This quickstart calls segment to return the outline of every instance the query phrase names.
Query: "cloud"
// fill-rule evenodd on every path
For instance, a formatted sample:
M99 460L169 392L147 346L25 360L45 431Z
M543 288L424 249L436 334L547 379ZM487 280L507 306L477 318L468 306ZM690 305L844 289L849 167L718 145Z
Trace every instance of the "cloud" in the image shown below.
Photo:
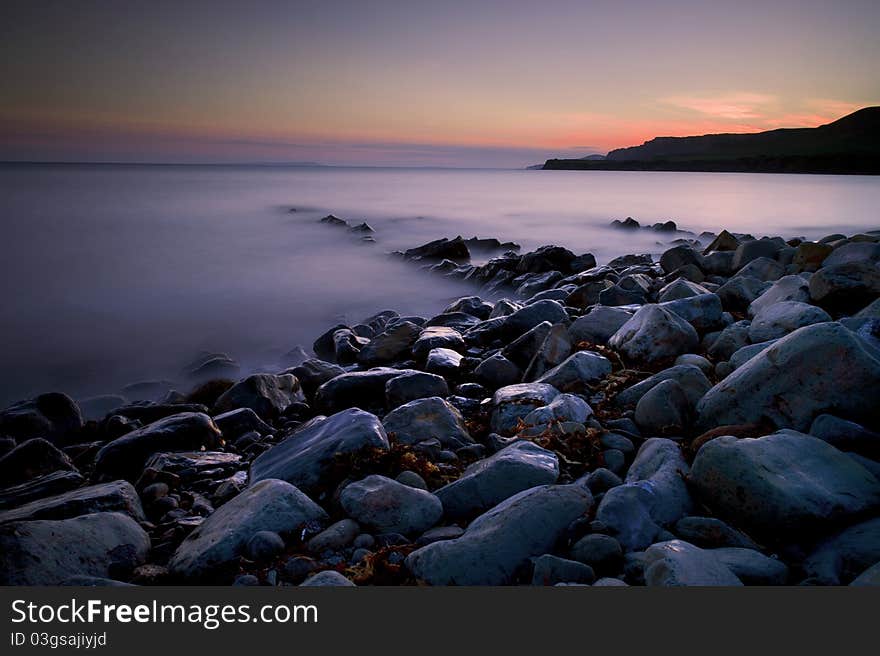
M724 119L743 121L761 119L777 103L777 98L771 95L755 93L734 93L718 95L673 96L660 99L660 102L698 113Z

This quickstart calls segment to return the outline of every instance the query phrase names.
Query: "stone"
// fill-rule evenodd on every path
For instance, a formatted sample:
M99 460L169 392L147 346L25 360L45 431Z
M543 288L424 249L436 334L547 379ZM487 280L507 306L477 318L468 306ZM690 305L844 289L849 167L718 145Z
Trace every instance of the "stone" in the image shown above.
M549 333L552 327L551 322L542 322L520 336L502 349L500 354L515 364L520 370L524 370L529 364Z
M588 487L594 495L599 495L613 488L623 484L623 480L615 473L605 468L597 468L586 477L586 483Z
M81 429L83 422L79 407L70 397L62 393L47 393L28 400L18 402L0 411L0 435L12 436L19 441L35 438L43 438L50 442L58 444L64 443Z
M197 383L220 379L237 379L240 374L241 366L225 353L214 353L204 352L183 368L182 374L185 379Z
M86 576L115 579L127 576L136 567L144 563L150 548L150 537L130 516L121 513L101 512L68 519L13 522L0 525L0 551L4 563L0 570L0 585L31 586L58 585L73 576Z
M707 354L714 359L720 361L726 361L739 349L749 344L749 333L750 321L744 320L732 324L724 328L711 343L707 349Z
M35 478L58 471L66 471L77 472L77 469L67 455L45 439L39 438L31 438L19 444L0 458L0 484L4 487L25 483Z
M515 434L520 421L534 409L547 405L559 394L558 390L549 384L539 383L527 383L505 386L496 391L492 400L492 409L490 424L492 431L503 436L509 436Z
M672 380L679 384L684 392L689 404L693 406L710 390L712 386L710 381L699 367L691 364L677 364L672 367L665 369L622 391L616 396L615 403L620 407L633 406L637 404L645 394L663 381Z
M395 479L396 481L405 485L423 490L428 490L427 484L419 474L410 470L403 470Z
M562 362L539 377L535 382L541 384L549 385L561 391L572 392L580 392L586 390L590 384L596 383L611 373L612 367L610 361L605 357L593 351L577 351Z
M713 373L714 367L711 362L702 356L695 354L684 354L677 357L674 363L675 366L682 365L692 365L697 367L706 375Z
M697 405L698 429L707 430L716 426L755 423L765 419L780 427L807 430L816 416L827 412L848 420L874 425L880 420L880 407L875 401L874 391L880 386L880 354L859 337L837 322L816 324L798 329L758 353L706 393Z
M781 561L764 555L753 548L730 547L712 549L711 553L729 569L744 585L785 585L789 574L788 567Z
M717 518L707 517L685 516L676 522L673 532L682 539L699 547L708 548L734 547L749 549L758 549L757 545L746 535Z
M308 397L312 398L319 387L328 381L347 372L338 365L319 359L313 358L306 361L290 370L293 375L299 380L303 390Z
M429 397L445 397L449 395L449 389L446 380L441 376L435 374L420 372L412 372L392 378L386 382L385 387L386 407L395 408L411 401Z
M596 572L600 574L613 574L619 571L623 563L623 552L620 544L615 538L601 534L590 534L577 541L571 548L571 557L575 560L590 566Z
M105 512L121 512L140 522L145 521L144 513L137 493L132 485L124 480L84 487L53 496L36 500L13 509L0 512L0 524L18 521L45 520L56 520L72 518L77 516Z
M753 319L749 328L749 338L754 344L782 337L803 326L832 321L831 317L822 309L805 303L794 301L780 301L761 309Z
M706 293L695 296L669 301L659 304L660 308L670 310L692 325L699 333L719 328L723 325L722 306L720 297L713 293Z
M787 275L776 281L748 306L748 316L753 318L762 311L775 304L784 301L795 301L803 303L810 303L809 280L801 275Z
M765 257L761 257L752 261L739 271L736 276L752 277L762 281L769 282L777 280L785 274L785 268L777 261Z
M350 372L337 376L322 384L315 393L314 405L318 411L326 413L334 413L347 408L359 408L376 409L383 408L385 403L385 387L389 380L401 375L415 372L411 369L397 369L386 367L379 367L364 371Z
M555 454L527 441L513 443L492 455L469 466L458 479L437 490L436 494L442 502L445 514L450 518L467 518L485 511L517 493L535 486L554 483L559 476L559 463Z
M355 587L357 585L340 573L334 570L325 570L310 577L300 584L300 587Z
M565 305L580 308L586 308L594 306L600 302L601 293L613 285L609 280L589 280L579 285L565 297Z
M523 307L507 317L504 323L504 330L510 338L520 336L541 323L548 322L552 325L562 322L568 323L568 315L562 305L556 301L550 300L543 300Z
M432 543L413 552L406 558L406 566L415 577L431 585L502 585L512 583L520 569L529 563L529 558L550 552L564 535L570 523L588 512L592 505L592 497L586 488L575 485L543 485L526 490L507 499L470 523L464 534L460 538Z
M725 229L720 232L706 248L703 253L705 255L711 252L724 252L731 251L735 252L740 247L740 241L732 234Z
M360 350L357 357L357 362L366 367L388 364L407 359L413 346L421 332L421 328L415 324L407 321L403 321L392 325L371 339L369 343Z
M682 278L677 278L663 287L658 291L658 302L664 302L682 299L710 293L708 289L698 284Z
M492 389L514 384L522 380L522 372L517 366L500 353L496 353L482 361L474 370L475 378Z
M826 585L842 585L850 582L866 569L880 560L880 518L874 518L853 525L821 541L803 562L803 571L816 582Z
M586 423L593 414L592 408L580 397L570 394L560 394L549 404L536 409L524 417L523 423L530 426L545 426L553 422L576 422L582 424Z
M257 532L246 542L245 553L250 560L261 562L267 561L277 556L282 553L285 547L284 541L279 534L273 531L263 530Z
M517 272L536 272L557 271L570 272L572 263L576 258L575 254L563 247L552 245L544 245L533 251L525 254L521 257L517 266Z
M569 331L572 340L575 345L582 342L601 345L606 345L611 337L630 319L633 313L617 307L595 306L589 313L575 320L569 327Z
M532 275L516 289L516 294L523 298L530 298L538 293L546 290L554 285L562 279L562 274L558 271L548 271L548 272Z
M560 583L592 584L595 579L595 573L590 566L577 561L565 559L551 554L546 554L532 559L533 569L531 584L535 586L551 586Z
M555 324L551 329L528 366L525 370L523 377L523 382L531 382L565 360L572 353L572 343L567 329L564 324Z
M85 420L101 420L117 408L125 405L129 402L124 396L108 394L89 397L81 400L78 403L82 416Z
M729 518L734 524L763 536L785 536L789 538L806 534L815 534L880 507L880 482L866 470L829 444L810 436L787 431L760 438L737 439L731 436L719 437L703 444L694 460L690 480L703 502L722 517Z
M809 285L810 293L814 303L830 311L837 312L854 313L880 296L880 265L876 262L856 261L828 266L824 266L811 276Z
M366 447L389 449L389 443L385 430L376 416L353 407L319 420L300 430L292 437L281 442L259 455L251 464L249 475L251 485L265 479L280 479L296 486L306 492L319 489L326 482L326 475L331 472L338 454L354 453Z
M641 431L646 434L659 436L670 435L682 435L690 422L692 409L685 392L679 384L673 379L667 379L654 386L643 395L636 407L634 418Z
M750 305L769 287L768 283L754 277L738 275L731 278L717 289L716 293L721 300L724 309L731 312L745 313Z
M13 508L44 498L80 487L85 482L83 477L78 471L66 471L62 470L41 475L21 483L0 489L0 509Z
M410 402L395 409L384 417L383 426L386 433L394 437L395 442L402 444L415 444L436 437L444 447L459 448L473 442L466 427L461 413L447 401L437 396Z
M827 256L833 251L833 247L827 244L812 242L801 242L796 248L792 263L797 271L814 272L819 269Z
M852 581L849 585L852 586L880 586L880 560L876 564L870 567Z
M784 245L781 240L769 239L761 239L757 240L745 241L738 246L735 252L733 264L734 268L738 270L758 258L775 258L776 254Z
M686 265L693 265L700 267L702 259L701 255L688 245L682 244L669 249L662 254L660 258L660 265L664 272L670 273Z
M223 435L224 439L228 441L236 439L249 432L254 431L262 435L267 435L272 433L274 429L257 416L255 412L249 408L241 408L214 416L214 423Z
M703 256L702 267L703 271L707 274L724 278L731 276L734 272L733 261L735 254L733 251L715 251Z
M422 329L419 336L413 344L412 349L413 356L417 359L425 359L431 350L437 348L443 348L463 352L466 348L464 340L460 332L452 328L441 326L432 326Z
M103 446L95 455L95 471L105 478L124 478L128 480L136 480L144 466L146 460L155 453L165 451L184 451L203 448L215 448L219 445L221 436L219 429L210 417L203 413L180 413L157 421L114 440Z
M843 264L856 263L872 263L876 264L880 263L880 243L864 242L852 242L839 246L833 250L822 263L822 267L830 267Z
M263 419L273 419L277 417L292 403L305 400L297 378L291 374L274 375L270 374L254 374L240 381L220 396L214 404L214 413L222 413L239 408L249 408Z
M308 522L325 522L328 514L292 484L276 479L259 480L218 509L189 534L178 547L169 562L169 569L172 574L189 580L206 581L211 577L226 574L237 566L238 560L250 539L259 531L271 531L281 534L291 534Z
M467 296L458 299L447 306L443 311L444 313L461 312L474 316L482 320L488 319L494 308L492 304L484 301L478 296Z
M649 586L741 586L742 582L734 574L712 551L702 549L681 540L671 540L651 545L645 552L645 583Z
M640 309L609 339L609 346L617 350L631 361L648 364L675 357L695 350L699 342L696 330L686 321L670 310L654 304L647 304Z
M398 482L380 475L372 475L344 487L339 498L342 507L348 515L361 524L371 528L380 533L400 533L406 535L420 534L435 525L443 515L444 510L440 499L433 494Z
M880 433L872 431L854 422L841 419L829 414L821 414L812 422L808 433L830 444L841 451L851 451L875 460L880 460Z

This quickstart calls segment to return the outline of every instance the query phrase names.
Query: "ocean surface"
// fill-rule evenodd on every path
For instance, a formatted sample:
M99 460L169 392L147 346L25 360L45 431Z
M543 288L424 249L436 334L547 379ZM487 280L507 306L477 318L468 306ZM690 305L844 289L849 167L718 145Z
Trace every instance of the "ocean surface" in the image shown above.
M0 281L3 287L0 338L0 405L44 391L62 390L76 397L115 392L128 383L153 379L178 380L183 366L203 350L227 352L250 370L275 365L280 355L299 344L307 348L317 336L336 322L354 322L385 308L432 317L452 299L472 292L472 288L429 275L386 254L442 237L495 237L520 243L524 251L549 243L564 245L577 253L593 252L601 263L624 252L661 252L656 233L619 232L607 227L612 219L632 216L644 224L671 219L693 233L721 230L813 238L880 227L880 181L879 177L694 173L192 166L5 166L0 167ZM328 212L355 224L366 220L375 230L375 244L361 243L356 235L318 222Z

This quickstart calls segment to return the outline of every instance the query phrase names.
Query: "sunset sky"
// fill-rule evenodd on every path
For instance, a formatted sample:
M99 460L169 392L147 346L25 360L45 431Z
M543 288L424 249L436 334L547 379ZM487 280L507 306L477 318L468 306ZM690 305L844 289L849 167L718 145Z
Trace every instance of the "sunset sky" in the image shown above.
M449 166L526 166L553 156L579 156L643 142L655 136L747 131L818 125L880 100L880 3L876 0L742 0L734 1L692 0L471 0L169 1L4 0L0 34L0 160L191 162L317 162L327 164Z

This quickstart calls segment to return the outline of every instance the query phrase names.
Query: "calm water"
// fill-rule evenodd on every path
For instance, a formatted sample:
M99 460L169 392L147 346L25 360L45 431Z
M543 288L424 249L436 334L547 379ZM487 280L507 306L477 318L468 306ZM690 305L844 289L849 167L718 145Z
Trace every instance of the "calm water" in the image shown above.
M126 383L153 378L173 378L201 349L225 351L250 368L273 362L297 343L306 346L336 320L356 321L383 308L431 316L449 300L469 292L465 286L432 278L385 256L387 252L446 236L492 236L521 243L526 250L547 243L560 243L577 252L593 252L601 262L624 252L660 251L651 233L622 235L605 227L611 219L632 216L644 223L670 219L695 232L722 228L761 234L820 237L831 232L849 232L880 227L880 178L862 177L676 173L217 167L20 167L0 167L0 264L4 289L0 345L0 404L53 388L79 396L113 392ZM318 218L331 212L352 222L368 221L376 230L376 245L362 244L345 232L317 223Z

